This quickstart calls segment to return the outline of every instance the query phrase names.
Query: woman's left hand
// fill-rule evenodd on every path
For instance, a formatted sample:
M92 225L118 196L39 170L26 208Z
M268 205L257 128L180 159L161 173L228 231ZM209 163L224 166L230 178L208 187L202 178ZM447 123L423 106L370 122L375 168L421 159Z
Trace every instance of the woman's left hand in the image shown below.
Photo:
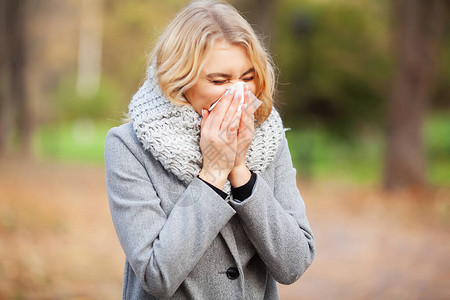
M247 85L245 85L245 93L244 101L245 105L242 107L242 111L240 123L238 130L237 137L237 150L235 162L233 169L245 166L245 157L254 136L254 119L255 121L254 115L255 109L251 102L251 98L249 96L249 90Z

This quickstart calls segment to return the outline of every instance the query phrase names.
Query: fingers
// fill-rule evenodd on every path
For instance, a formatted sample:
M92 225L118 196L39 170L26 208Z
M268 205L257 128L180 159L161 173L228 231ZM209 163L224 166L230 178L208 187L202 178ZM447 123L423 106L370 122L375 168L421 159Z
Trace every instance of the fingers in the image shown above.
M223 120L225 116L235 94L235 90L232 86L232 88L230 88L222 98L211 112L209 112L209 117L205 124L206 127L213 131L219 131ZM207 121L209 120L210 122Z
M244 105L241 119L240 121L238 135L240 136L246 132L248 130L252 130L253 132L254 126L254 111L255 113L254 107L251 102L252 96L254 97L249 90L247 84L245 87L245 94Z
M257 108L260 104L254 102L258 102L263 103L257 99L249 90L248 85L246 85L245 88L245 100L243 109L245 113L243 114L246 115L248 118L253 119L254 119L254 114Z
M238 134L240 136L249 130L253 131L254 129L254 114L252 113L246 112L248 111L243 110L239 125Z
M242 108L241 110L237 110L237 109L233 111L233 116L231 120L228 125L228 129L231 133L236 134L237 134L237 132L241 122L240 122L242 115ZM222 127L225 128L226 128L227 124L226 124ZM235 102L239 102L238 100L234 100Z
M250 91L246 83L244 86L244 105L240 106L240 94L233 86L229 88L219 100L212 105L216 106L210 111L204 110L205 114L202 121L202 127L206 130L218 133L220 130L227 130L227 137L235 131L240 129L245 130L244 127L254 128L254 113L261 104L262 102L257 99Z
M218 122L214 119L218 119L223 112L224 102L229 104L230 97L233 97L229 94L231 94L231 89L227 89L223 95L215 102L211 106L208 113L209 118L208 119L205 124L205 128L209 129L213 128L213 124L215 124Z
M223 119L220 130L229 126L233 121L235 122L236 118L238 123L240 116L237 116L237 112L239 107L239 102L240 94L237 92L235 92L232 102L228 108L226 113Z
M202 109L202 118L200 126L201 126L201 131L204 128L207 118L209 114L208 110L204 109Z

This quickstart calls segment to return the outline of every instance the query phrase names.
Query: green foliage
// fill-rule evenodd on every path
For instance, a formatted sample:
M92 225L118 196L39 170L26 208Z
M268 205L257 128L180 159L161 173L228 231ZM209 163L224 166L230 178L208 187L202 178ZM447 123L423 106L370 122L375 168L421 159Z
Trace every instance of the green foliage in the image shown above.
M56 124L49 124L38 129L35 135L34 146L37 156L42 159L48 159L65 162L80 162L103 163L104 145L106 134L110 128L118 125L114 122L110 121L95 122L89 119L79 119L72 122L67 122Z
M342 134L351 135L351 130L360 124L369 122L376 123L382 119L388 83L390 76L390 61L387 47L388 31L387 15L382 13L386 8L386 2L365 0L357 3L340 1L325 2L311 1L296 1L284 0L278 13L278 23L277 38L274 47L277 62L281 70L280 87L282 102L286 103L286 121L293 126L308 126L317 122L325 125L328 129Z
M428 164L429 168L428 171L431 182L450 185L450 112L443 113L433 113L433 117L429 118L424 130Z
M300 178L308 179L348 181L360 183L372 183L380 180L382 173L382 154L383 146L382 139L376 133L350 140L342 138L320 129L299 129L287 133L290 148L294 166L297 168L297 173Z
M363 131L354 131L356 136L347 139L335 135L329 131L317 128L299 128L286 132L294 165L297 169L297 173L300 178L322 180L335 180L362 183L376 183L381 181L384 161L385 140L383 135L376 130L367 129ZM432 184L450 186L450 113L446 113L435 113L428 116L425 128L425 145L427 153L428 177Z
M68 77L61 80L61 81L53 94L54 107L57 119L64 122L76 120L80 118L86 118L94 120L104 119L110 117L112 112L117 112L120 108L119 100L121 96L120 90L116 84L110 84L106 78L104 78L97 92L90 97L86 97L79 95L76 89L76 81L74 77Z

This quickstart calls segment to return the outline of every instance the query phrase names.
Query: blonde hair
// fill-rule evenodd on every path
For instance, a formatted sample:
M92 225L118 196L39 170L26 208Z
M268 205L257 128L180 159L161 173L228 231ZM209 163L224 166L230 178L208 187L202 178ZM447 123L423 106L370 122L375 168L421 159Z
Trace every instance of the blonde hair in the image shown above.
M158 40L149 57L149 65L156 61L156 75L161 88L168 99L174 104L183 105L189 104L183 94L195 84L204 65L205 58L215 41L222 38L233 44L244 46L255 71L256 89L255 96L263 102L255 113L257 124L264 122L270 114L273 104L273 96L275 88L275 78L273 62L249 23L243 18L235 8L228 4L216 1L204 0L190 2L185 8L180 11L167 27Z

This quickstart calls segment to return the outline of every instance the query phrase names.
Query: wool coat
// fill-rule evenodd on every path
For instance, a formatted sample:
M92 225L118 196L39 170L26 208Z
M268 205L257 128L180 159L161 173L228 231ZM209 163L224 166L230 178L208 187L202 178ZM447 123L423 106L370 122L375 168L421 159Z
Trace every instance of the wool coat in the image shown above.
M279 299L276 282L290 284L298 280L312 262L315 254L314 238L305 213L305 205L296 184L296 170L293 166L286 138L284 134L275 158L263 172L257 175L251 195L243 201L225 200L207 184L196 176L189 184L184 183L162 166L149 152L144 150L134 132L131 122L109 130L105 144L105 161L107 193L114 227L126 257L123 278L123 299Z

